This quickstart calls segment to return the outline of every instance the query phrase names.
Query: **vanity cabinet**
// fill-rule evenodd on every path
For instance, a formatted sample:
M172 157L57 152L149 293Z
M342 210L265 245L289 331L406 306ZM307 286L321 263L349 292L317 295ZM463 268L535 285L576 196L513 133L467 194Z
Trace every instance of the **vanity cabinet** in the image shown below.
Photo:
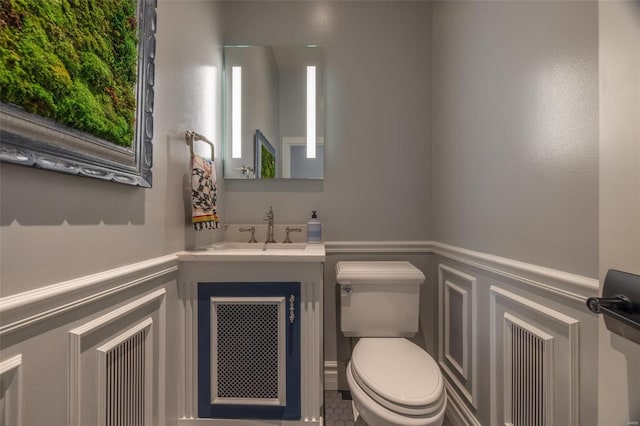
M300 407L300 282L277 283L271 282L249 283L198 283L198 418L243 418L299 420L301 416Z
M324 247L313 256L295 256L295 249L281 256L273 254L268 258L253 254L249 256L216 255L214 251L192 251L179 254L179 349L180 363L179 408L179 425L294 425L322 425L321 408L323 399L322 308Z

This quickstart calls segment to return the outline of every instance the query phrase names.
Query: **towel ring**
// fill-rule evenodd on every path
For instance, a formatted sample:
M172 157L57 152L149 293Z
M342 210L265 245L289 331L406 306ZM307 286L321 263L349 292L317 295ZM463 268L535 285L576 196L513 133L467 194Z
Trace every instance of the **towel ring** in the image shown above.
M215 158L214 154L215 150L214 144L204 136L194 131L187 130L185 134L186 143L190 146L191 155L194 155L194 145L193 147L195 141L201 141L207 144L211 147L211 159L213 162Z

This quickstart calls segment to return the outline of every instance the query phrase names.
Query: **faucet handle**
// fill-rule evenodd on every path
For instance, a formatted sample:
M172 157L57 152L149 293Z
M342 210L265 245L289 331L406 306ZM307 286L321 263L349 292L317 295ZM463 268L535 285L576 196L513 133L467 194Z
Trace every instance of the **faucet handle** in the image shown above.
M302 232L302 229L300 228L294 228L286 227L285 229L286 233L286 237L283 243L292 243L291 239L290 241L289 233L292 232Z
M242 232L251 232L251 237L249 241L247 242L252 243L257 243L257 241L255 238L255 227L251 226L253 227L243 228L239 228L239 231Z

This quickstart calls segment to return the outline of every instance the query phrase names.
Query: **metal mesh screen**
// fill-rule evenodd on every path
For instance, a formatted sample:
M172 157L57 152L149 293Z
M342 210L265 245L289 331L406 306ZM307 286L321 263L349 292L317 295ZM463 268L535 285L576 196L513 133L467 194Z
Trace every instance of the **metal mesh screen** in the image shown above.
M241 398L264 399L278 398L278 305L265 303L255 304L232 304L217 304L217 382L218 389L217 396L221 398Z

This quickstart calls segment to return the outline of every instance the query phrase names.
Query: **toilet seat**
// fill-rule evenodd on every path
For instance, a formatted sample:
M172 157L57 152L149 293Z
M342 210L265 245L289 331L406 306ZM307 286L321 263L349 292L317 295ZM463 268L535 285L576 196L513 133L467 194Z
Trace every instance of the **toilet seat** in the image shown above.
M444 385L439 367L430 355L414 344L404 338L363 338L355 346L349 366L350 372L355 382L368 397L392 412L413 417L430 416L442 410L446 398L444 390Z

